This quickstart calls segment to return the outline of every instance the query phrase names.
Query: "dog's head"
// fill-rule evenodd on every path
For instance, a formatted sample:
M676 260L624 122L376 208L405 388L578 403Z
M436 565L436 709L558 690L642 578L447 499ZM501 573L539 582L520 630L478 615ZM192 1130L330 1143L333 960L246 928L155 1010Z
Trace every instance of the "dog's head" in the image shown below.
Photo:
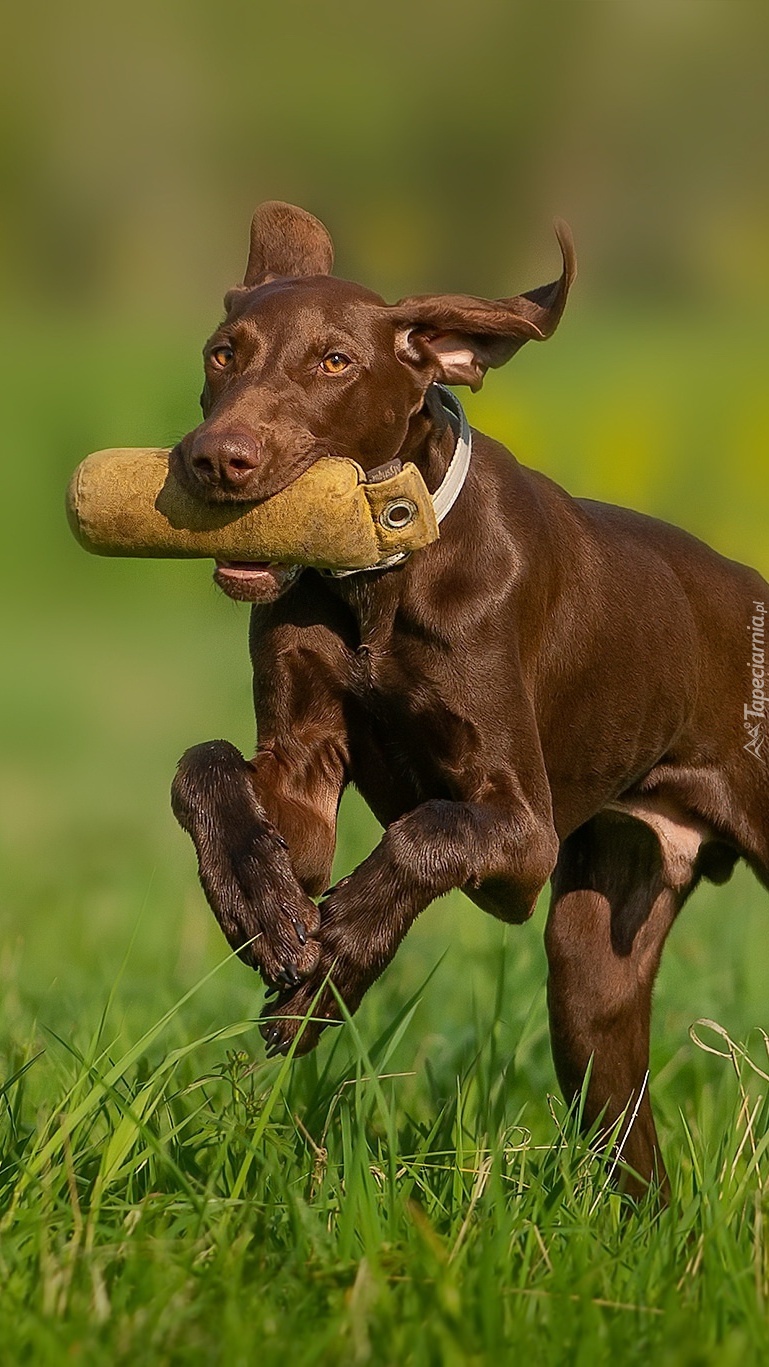
M527 340L549 338L560 319L575 272L573 247L566 224L556 225L564 266L558 281L511 299L495 300L449 295L407 297L393 306L361 286L331 277L333 246L325 227L306 211L275 201L259 207L252 222L249 259L243 284L225 295L226 316L204 347L205 382L201 398L203 421L180 442L171 455L182 478L200 497L213 502L251 502L268 498L285 487L322 455L347 456L369 470L415 452L424 419L426 393L434 382L480 387L487 369L506 363ZM234 596L263 602L278 596L294 576L286 567L220 567L216 581Z

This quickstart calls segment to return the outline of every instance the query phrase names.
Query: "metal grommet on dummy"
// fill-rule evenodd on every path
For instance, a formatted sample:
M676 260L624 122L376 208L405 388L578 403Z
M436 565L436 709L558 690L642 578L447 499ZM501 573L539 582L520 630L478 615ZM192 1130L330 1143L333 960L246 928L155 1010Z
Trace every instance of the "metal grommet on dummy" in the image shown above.
M418 512L416 504L409 499L403 498L397 498L390 501L383 507L378 519L381 525L391 531L401 531L411 525L414 521Z

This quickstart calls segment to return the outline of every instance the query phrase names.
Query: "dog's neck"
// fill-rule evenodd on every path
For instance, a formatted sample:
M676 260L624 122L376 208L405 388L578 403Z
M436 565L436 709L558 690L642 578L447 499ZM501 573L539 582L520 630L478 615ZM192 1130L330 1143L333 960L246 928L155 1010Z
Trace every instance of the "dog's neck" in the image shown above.
M431 494L441 485L455 450L457 436L446 409L441 401L440 391L431 385L426 394L424 404L411 419L404 444L397 455L401 462L411 461L417 466Z
M325 582L346 604L355 619L361 650L366 651L368 643L391 630L404 585L402 574L407 568L408 560L405 565L382 570L364 571L339 578L329 577ZM455 452L459 436L451 416L442 402L439 389L432 387L426 393L424 405L412 416L405 440L396 457L403 463L409 461L417 466L431 494L435 494L442 484Z

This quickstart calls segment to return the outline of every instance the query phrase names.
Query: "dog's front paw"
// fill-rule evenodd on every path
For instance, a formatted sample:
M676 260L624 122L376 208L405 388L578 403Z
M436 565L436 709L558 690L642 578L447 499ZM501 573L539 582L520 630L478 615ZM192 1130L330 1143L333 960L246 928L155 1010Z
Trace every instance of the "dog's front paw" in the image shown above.
M339 964L323 972L324 959L322 955L320 965L311 976L292 991L281 993L276 1000L267 1002L261 1016L260 1030L265 1041L268 1056L287 1053L296 1039L296 1054L306 1054L316 1047L323 1032L329 1025L341 1025L343 1016L337 996L331 986L332 981L350 1015L355 1012L369 984L363 977L353 979L350 974L339 973Z
M268 1002L262 1013L260 1029L266 1043L268 1055L286 1053L297 1038L296 1054L303 1054L313 1050L326 1026L340 1024L343 1016L338 997L342 999L347 1012L353 1014L383 967L379 957L371 954L371 944L333 915L334 890L328 902L321 904L322 919L317 941L320 951L317 964L312 974L292 990L280 993L275 1001Z
M321 922L319 910L304 892L295 875L286 842L257 799L253 784L253 771L233 745L223 741L213 741L192 748L182 757L172 787L172 806L177 819L192 838L197 852L200 879L209 903L231 947L251 966L259 971L269 986L290 990L315 971L321 951L314 938Z
M289 913L277 926L273 917L267 929L260 931L240 956L253 967L258 970L268 988L275 990L293 990L316 973L321 954L319 943L307 930L307 921Z
M296 1054L305 1054L315 1048L323 1031L329 1025L341 1024L341 1015L336 998L328 985L323 986L324 978L315 974L292 991L281 993L274 1002L268 1001L262 1013L260 1027L269 1057L287 1053L297 1037Z
M230 945L244 962L259 972L268 986L277 989L291 989L313 973L319 961L321 950L316 938L320 923L320 911L298 884L284 851L275 840L275 849L281 860L265 858L265 844L273 838L262 831L258 848L238 852L226 861L200 860L200 877L206 896Z
M320 923L320 913L314 902L297 886L256 886L241 872L238 891L241 895L235 899L233 923L223 927L230 943L243 960L258 971L269 988L280 990L292 990L316 971L321 955L321 948L316 937Z

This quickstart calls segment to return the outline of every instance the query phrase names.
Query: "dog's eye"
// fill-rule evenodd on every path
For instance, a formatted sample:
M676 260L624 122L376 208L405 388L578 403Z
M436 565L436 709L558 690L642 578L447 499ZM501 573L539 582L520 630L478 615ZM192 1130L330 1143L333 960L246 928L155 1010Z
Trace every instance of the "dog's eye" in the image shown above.
M213 349L209 354L212 364L219 369L223 369L230 363L233 358L234 354L233 348L228 345L220 345Z
M333 352L326 355L320 363L320 369L327 374L340 374L350 366L351 362L350 358L339 352Z

